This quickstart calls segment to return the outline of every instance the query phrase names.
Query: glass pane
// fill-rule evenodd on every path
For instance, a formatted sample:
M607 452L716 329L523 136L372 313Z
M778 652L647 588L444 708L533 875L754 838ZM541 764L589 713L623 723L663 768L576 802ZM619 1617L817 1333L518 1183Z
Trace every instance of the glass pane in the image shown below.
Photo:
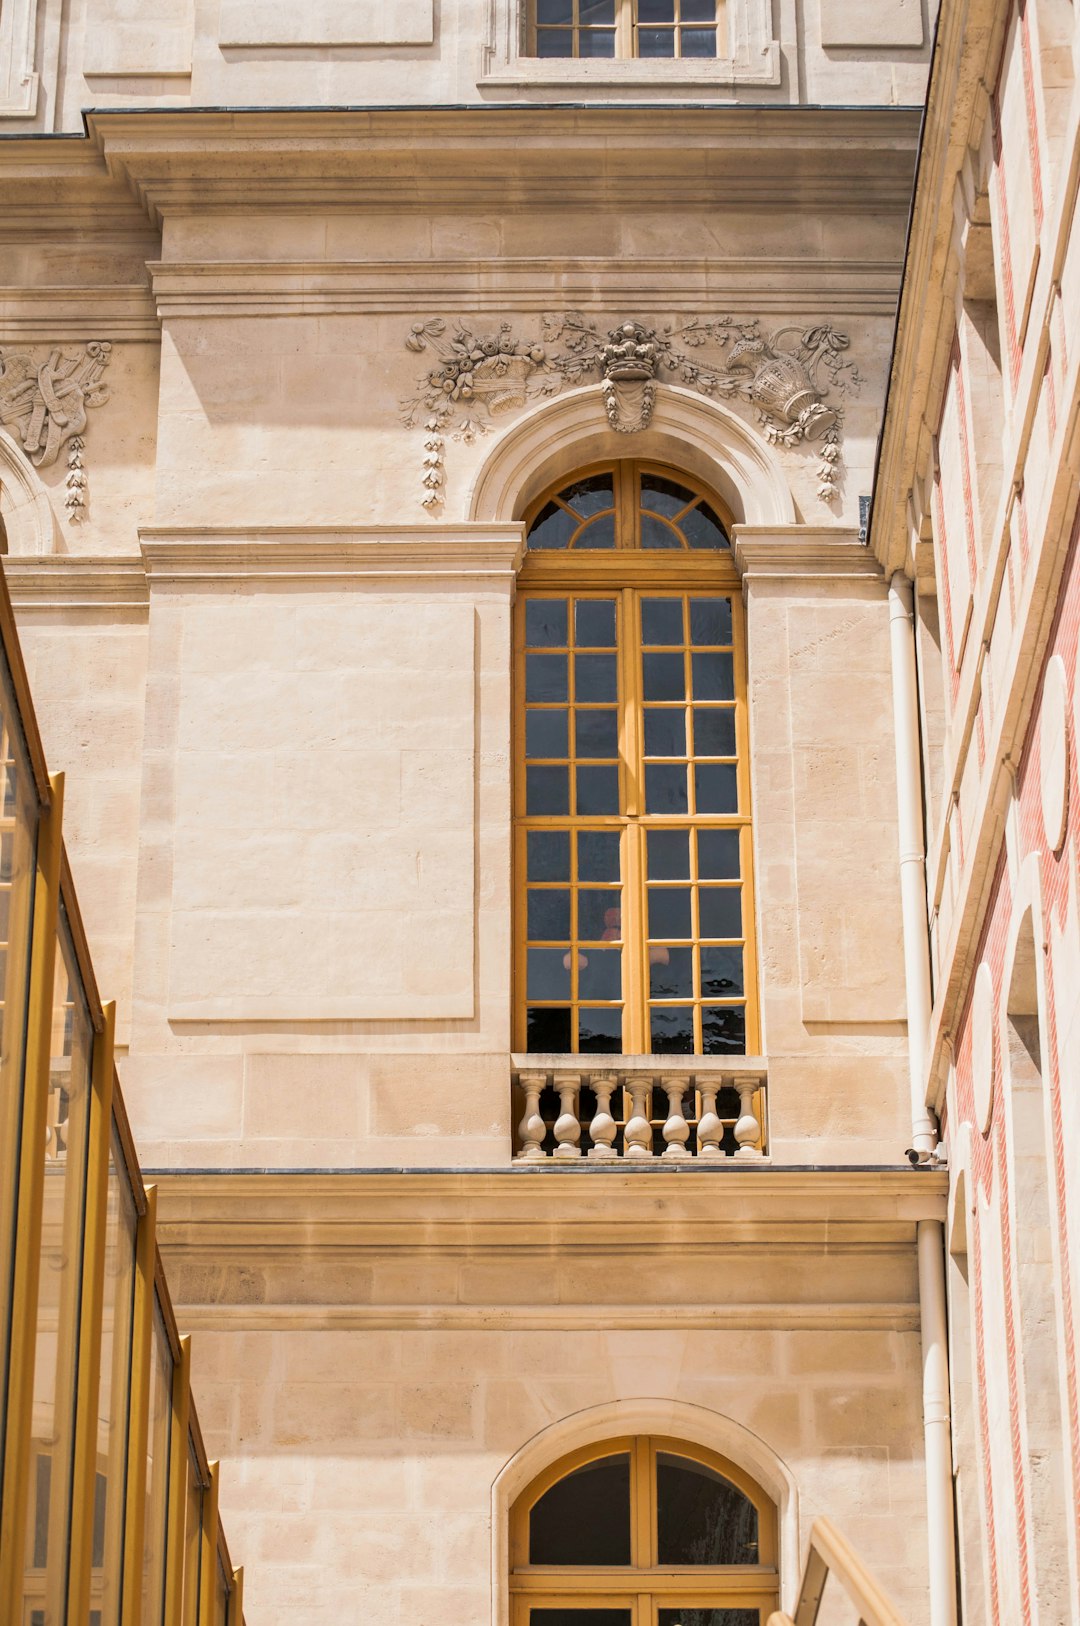
M44 1537L43 1567L66 1565L71 1513L71 1482L78 1323L81 1306L81 1263L91 1082L93 1031L62 902L54 984L43 1202L41 1265L35 1353L32 1459L45 1454L51 1459L48 1514L44 1530L37 1527L36 1508L30 1509L31 1541ZM38 1580L29 1573L25 1581L27 1603L39 1592Z
M740 876L740 833L736 830L700 830L697 835L698 857L698 874L700 879L734 879Z
M531 948L527 951L527 997L531 1000L556 1000L570 998L570 973L571 955L560 948L549 949Z
M699 908L700 934L702 938L739 938L742 934L741 905L741 889L736 887L715 888L703 887L699 890Z
M657 945L651 945L648 951L650 970L650 993L653 998L671 999L676 998L693 998L693 952L691 948Z
M687 812L687 771L682 765L647 764L645 769L646 785L646 811L650 814L681 814Z
M693 59L714 58L716 54L716 28L700 29L684 29L680 31L681 57Z
M584 881L617 881L620 877L620 838L617 832L582 831L578 835L578 879Z
M583 58L613 58L615 54L615 34L613 29L590 29L581 31L579 35L579 56ZM610 548L615 546L615 531L613 518L609 516L596 521L578 540L576 547L601 548Z
M575 719L576 741L576 755L581 758L618 758L618 718L615 709L607 710L579 710Z
M654 1007L650 1010L651 1049L653 1053L692 1054L695 1048L692 1007Z
M649 707L644 710L644 749L646 757L686 756L686 741L685 712L681 709L658 709Z
M720 519L707 504L701 503L680 520L680 526L692 549L721 549L729 546L728 538ZM708 54L715 54L715 34L712 49Z
M617 814L619 810L619 789L618 766L580 767L576 769L577 814L587 816Z
M690 599L691 642L697 646L719 645L730 646L732 641L732 612L730 599L722 596L702 599Z
M0 1395L6 1394L8 1362L17 1183L13 1174L20 1150L30 941L38 812L37 797L19 723L6 661L0 651L0 775L2 779L2 806L0 810L0 906L3 924L0 940L0 1155L5 1167L0 1172L0 1188L11 1194L10 1206L0 1205ZM0 1403L0 1462L3 1458L5 1407Z
M565 702L568 698L568 681L567 656L563 654L538 654L528 653L526 657L526 700L531 702L548 703Z
M721 756L734 757L736 753L736 741L734 709L726 707L695 708L693 716L694 736L694 750L696 756Z
M642 639L644 644L679 645L683 644L683 608L681 599L643 599L642 604Z
M140 1626L160 1626L164 1618L168 1498L172 1406L173 1361L171 1349L160 1308L155 1297L153 1320L153 1340L149 1410L147 1486L143 1573L143 1605Z
M708 1054L745 1054L745 1010L741 1007L705 1007L702 1010L703 1053Z
M568 1008L537 1008L527 1010L527 1050L531 1053L546 1053L569 1054L572 1049L572 1035L571 1012Z
M681 653L647 653L642 656L645 701L659 701L682 700L686 694L684 658Z
M529 599L526 604L526 645L531 648L544 646L565 647L568 642L568 605L566 600L550 599Z
M729 1607L721 1606L688 1608L682 1606L671 1608L660 1608L658 1612L658 1626L760 1626L761 1614L757 1607Z
M738 812L738 786L736 765L732 764L700 764L695 767L696 803L697 812L703 814L732 814Z
M614 648L616 643L616 608L614 600L577 600L575 607L575 640L578 647Z
M526 716L526 758L566 758L568 754L568 715L565 710L528 710Z
M590 948L583 957L584 963L579 968L579 996L583 999L617 1000L621 998L621 951L614 948Z
M701 983L702 997L723 1000L740 997L744 994L743 963L743 950L739 947L726 947L704 946L701 950Z
M576 1605L564 1607L531 1608L529 1613L531 1626L631 1626L632 1616L630 1608L592 1607Z
M744 1493L723 1476L702 1463L664 1451L658 1452L654 1470L657 1483L657 1558L661 1564L758 1564L758 1511Z
M558 831L529 831L527 835L527 875L529 880L570 880L570 832Z
M564 1607L531 1608L529 1614L531 1626L631 1626L632 1616L630 1608L592 1607L576 1605Z
M695 700L733 700L734 694L733 658L731 654L711 653L695 654L691 658L693 693Z
M541 1496L529 1514L529 1564L586 1565L626 1565L630 1564L630 1455L620 1454L591 1461L560 1480ZM621 1620L629 1621L629 1611L612 1611ZM552 1611L548 1626L555 1626L560 1611ZM595 1612L589 1611L590 1625L597 1618ZM531 1611L533 1620L543 1611Z
M675 53L675 29L653 29L639 28L637 32L638 55L643 58L672 58ZM658 545L643 542L643 546Z
M542 766L526 768L526 811L532 815L550 815L567 814L569 810L569 771L566 767Z
M120 1619L120 1582L125 1512L125 1483L137 1216L117 1131L112 1127L107 1192L105 1272L97 1435L104 1505L101 1552L95 1553L91 1601L101 1614L102 1626L111 1626Z
M617 1054L622 1052L622 1013L620 1008L590 1008L584 1007L579 1010L579 1024L578 1051L585 1053Z
M617 701L617 658L615 654L584 654L575 656L575 696L577 703L588 702L601 702L613 703Z
M570 24L573 19L573 9L572 0L537 0L536 18L538 23L547 25Z
M647 838L647 853L648 875L650 879L669 879L688 878L690 874L689 831L650 831Z
M648 934L650 939L691 938L691 892L689 888L673 887L649 887L648 892Z
M619 891L615 889L594 889L580 888L578 892L578 940L588 942L617 942L621 940L621 904Z
M560 493L562 501L573 507L583 517L590 517L614 506L613 476L609 471L577 481ZM599 24L614 23L614 0L582 0L579 13L581 22Z
M201 1533L203 1494L199 1481L193 1451L189 1446L187 1468L186 1503L184 1541L184 1577L182 1626L197 1626L199 1605L199 1592L201 1561Z
M606 515L589 522L573 543L574 549L609 549L615 547L615 528L613 515ZM578 55L582 57L609 57L614 55L614 32L605 30L590 31L584 30L578 34Z
M672 518L694 500L694 494L674 481L655 475L642 476L641 487L641 507ZM637 16L639 22L648 23L672 22L674 18L674 0L638 0Z
M529 941L570 941L570 895L569 890L529 888L527 903L527 930Z
M579 522L576 517L554 503L548 503L537 516L529 530L527 544L530 550L566 548ZM573 38L571 30L537 28L537 54L541 57L571 57L573 53Z
M680 20L684 23L696 22L709 23L716 23L716 0L681 0L680 7Z
M661 519L653 515L645 514L641 520L641 548L648 550L680 548L682 544L679 533ZM638 53L643 56L673 56L674 30L655 31L641 30L638 36L640 41L649 41L655 48L648 50L643 49ZM656 48L659 44L665 48Z

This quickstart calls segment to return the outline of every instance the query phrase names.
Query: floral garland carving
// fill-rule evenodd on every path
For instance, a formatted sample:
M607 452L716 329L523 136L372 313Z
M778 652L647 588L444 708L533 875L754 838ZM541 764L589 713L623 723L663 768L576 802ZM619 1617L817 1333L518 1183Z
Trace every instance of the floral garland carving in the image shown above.
M817 444L817 496L826 503L838 499L841 468L842 398L857 392L863 380L847 353L850 338L827 323L784 326L766 333L757 319L691 317L657 329L631 319L603 334L581 312L544 314L539 343L515 334L508 321L495 332L479 333L459 322L448 337L446 322L437 317L413 325L405 345L415 353L432 352L437 361L420 383L415 396L402 402L403 419L410 428L423 416L426 435L422 503L432 509L442 502L444 435L469 443L490 428L490 420L525 404L531 396L556 394L562 388L598 379L609 423L619 433L637 433L651 422L659 374L672 373L680 384L710 397L741 400L754 407L768 441L789 449L803 442ZM710 347L723 353L709 364L693 353Z

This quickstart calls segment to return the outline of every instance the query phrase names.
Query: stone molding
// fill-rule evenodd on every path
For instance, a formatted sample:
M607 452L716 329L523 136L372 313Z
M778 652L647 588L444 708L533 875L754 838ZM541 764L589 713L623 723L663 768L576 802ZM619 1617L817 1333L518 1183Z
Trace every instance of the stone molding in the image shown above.
M594 1332L601 1323L604 1330L805 1331L839 1331L916 1332L921 1324L916 1303L885 1302L868 1305L823 1303L810 1306L770 1302L708 1306L631 1304L481 1305L432 1304L340 1305L195 1303L183 1305L184 1330L321 1331L436 1330L465 1331L543 1331Z
M46 488L27 457L6 429L0 427L0 486L7 500L4 509L8 546L11 552L5 560L5 567L14 562L12 555L18 554L40 558L53 553L59 529Z
M718 303L738 315L774 311L791 316L832 314L893 317L902 266L890 261L853 262L811 258L635 259L596 256L580 258L426 259L422 261L148 261L158 318L387 314L427 315L434 307L464 313L505 312L537 313L553 303L598 313L630 307L648 313L691 314ZM72 297L71 290L43 290L43 294ZM17 291L17 299L37 299L37 293ZM0 326L5 320L6 303L0 301Z
M861 541L854 527L794 525L784 527L737 525L733 529L733 549L736 566L744 581L771 579L842 579L867 581L885 586L881 566Z
M108 331L111 342L160 342L160 329L149 288L143 284L122 285L52 286L40 284L32 287L5 287L0 295L0 343L51 344L83 341L88 331Z
M139 529L140 542L149 586L226 580L273 581L296 579L384 579L417 577L478 579L495 578L511 585L524 555L524 527L518 524L428 525L392 527L242 528L208 527Z
M512 189L519 209L578 207L634 210L750 206L864 216L868 211L906 218L921 115L919 109L804 109L674 106L669 110L655 107L394 109L98 110L87 114L87 131L116 179L126 181L154 220L169 212L353 209L369 205L407 214L480 207L499 212ZM284 150L289 164L274 161Z
M81 611L104 610L138 610L145 613L149 600L145 566L141 559L106 556L53 555L42 557L7 556L2 563L13 606L19 611L48 610Z

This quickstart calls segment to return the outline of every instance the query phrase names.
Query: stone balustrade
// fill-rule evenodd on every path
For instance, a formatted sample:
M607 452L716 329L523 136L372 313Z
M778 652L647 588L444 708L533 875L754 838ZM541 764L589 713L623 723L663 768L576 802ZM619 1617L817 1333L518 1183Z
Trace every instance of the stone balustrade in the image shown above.
M572 1162L576 1160L642 1162L658 1158L668 1162L760 1159L764 1154L764 1094L767 1076L766 1061L757 1057L581 1055L524 1054L512 1056L517 1126L516 1162Z

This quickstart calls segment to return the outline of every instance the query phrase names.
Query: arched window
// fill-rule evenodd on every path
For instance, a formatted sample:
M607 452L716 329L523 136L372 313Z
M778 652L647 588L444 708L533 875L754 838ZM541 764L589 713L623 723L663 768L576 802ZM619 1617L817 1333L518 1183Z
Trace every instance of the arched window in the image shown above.
M516 609L515 894L516 898L515 1047L526 1052L754 1054L758 1043L752 897L744 626L739 584L719 503L698 485L668 469L627 461L588 470L539 499L526 515L528 546Z
M517 1500L511 1515L511 1626L762 1626L778 1605L775 1508L759 1487L725 1458L679 1440L651 1437L610 1440L575 1453L541 1474Z

